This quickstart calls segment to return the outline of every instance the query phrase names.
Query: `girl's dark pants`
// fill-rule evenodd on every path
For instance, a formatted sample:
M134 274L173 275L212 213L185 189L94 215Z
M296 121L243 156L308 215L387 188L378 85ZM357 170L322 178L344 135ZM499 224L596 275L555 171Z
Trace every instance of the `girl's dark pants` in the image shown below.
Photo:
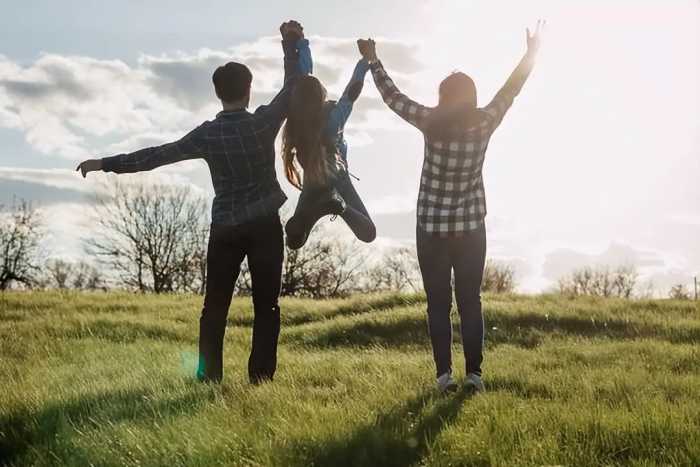
M460 317L462 339L467 373L481 374L481 369L484 328L480 292L486 253L486 239L484 225L480 229L452 237L438 237L426 232L418 225L417 230L417 250L420 268L427 297L427 307L429 331L433 350L437 377L452 370L451 352L452 336L452 327L450 315L452 302L452 271L454 271L455 292L457 307Z
M330 186L333 189L343 198L346 204L346 210L341 216L346 223L350 228L358 239L364 242L372 242L376 237L376 228L365 206L353 185L348 172L343 170L332 176ZM305 187L301 193L293 216L297 216L304 212L308 212L323 193L330 189L327 187ZM319 219L316 217L311 217L311 223L305 225L305 230L307 234L312 230L315 224Z

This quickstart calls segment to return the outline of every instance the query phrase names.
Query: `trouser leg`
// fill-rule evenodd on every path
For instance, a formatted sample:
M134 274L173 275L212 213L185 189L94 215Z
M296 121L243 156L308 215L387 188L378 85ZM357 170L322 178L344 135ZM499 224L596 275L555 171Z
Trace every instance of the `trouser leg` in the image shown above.
M304 245L311 231L315 225L326 213L318 209L317 205L322 196L328 196L328 188L305 187L301 192L293 215L287 223L286 231L287 235L287 245L293 249L299 249Z
M223 374L223 345L227 316L233 293L234 287L240 271L240 265L244 257L244 251L241 245L236 245L232 228L227 226L213 226L210 233L207 256L207 279L204 304L200 319L199 358L197 373L197 378L203 381L221 381Z
M376 237L376 228L365 206L347 174L340 174L338 180L335 184L337 191L344 200L346 204L346 208L342 216L343 219L353 232L358 239L368 243L373 241Z
M455 277L455 292L457 305L460 316L460 322L464 354L467 373L481 374L481 365L483 357L484 325L480 291L483 275L486 253L486 242L485 229L481 228L462 237L452 239L450 255L452 259Z
M252 346L248 367L250 381L255 383L265 380L271 380L275 373L277 361L277 347L280 328L280 310L278 302L281 286L281 278L284 255L284 243L281 223L278 219L264 224L257 228L251 238L251 243L248 253L248 262L251 274L254 315Z
M449 260L447 239L432 236L418 227L416 241L419 264L427 297L427 305L428 325L435 363L437 377L451 370L451 353L452 331L450 315L452 299L451 276L451 265Z

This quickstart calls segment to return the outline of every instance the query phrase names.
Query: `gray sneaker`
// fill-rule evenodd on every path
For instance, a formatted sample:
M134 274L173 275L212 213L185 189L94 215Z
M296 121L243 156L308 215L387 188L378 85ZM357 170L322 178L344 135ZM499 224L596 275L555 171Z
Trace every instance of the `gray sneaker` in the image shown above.
M468 373L465 379L465 389L475 392L481 392L485 391L485 387L483 382L480 376L474 373Z
M437 378L437 384L438 390L442 393L453 392L457 390L458 386L456 382L453 378L450 372L443 374Z

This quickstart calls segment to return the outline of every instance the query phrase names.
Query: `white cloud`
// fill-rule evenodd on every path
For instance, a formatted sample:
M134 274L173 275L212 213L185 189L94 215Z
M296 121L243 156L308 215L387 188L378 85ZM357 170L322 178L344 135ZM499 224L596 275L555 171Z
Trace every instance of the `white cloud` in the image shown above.
M28 66L22 66L0 55L0 127L21 130L32 147L44 154L78 160L92 155L134 150L145 144L158 144L177 138L204 120L212 118L220 108L213 91L211 76L216 67L229 61L239 61L247 64L253 72L253 105L267 102L282 85L282 54L279 37L264 37L255 41L222 50L203 49L193 52L173 52L158 56L142 55L133 67L119 60L101 60L88 57L44 54ZM358 56L353 39L312 37L316 73L333 94L340 94ZM415 45L386 41L387 53L393 57L392 63L406 74L420 69L420 63L415 55L418 49ZM375 92L372 98L364 97L358 102L353 121L361 129L367 129L366 113L382 108Z

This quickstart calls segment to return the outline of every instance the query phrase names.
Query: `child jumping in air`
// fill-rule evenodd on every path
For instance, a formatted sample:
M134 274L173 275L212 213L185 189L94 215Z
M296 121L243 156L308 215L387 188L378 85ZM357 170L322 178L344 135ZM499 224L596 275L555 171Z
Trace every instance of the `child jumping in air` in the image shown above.
M287 120L283 134L282 154L285 174L290 183L301 191L298 203L293 215L286 224L287 246L293 249L300 249L306 242L310 232L319 219L326 215L341 216L357 238L364 242L372 242L376 236L376 228L367 210L352 183L348 169L347 153L348 149L344 136L344 127L362 90L365 76L369 69L369 62L364 58L357 63L350 81L338 101L326 100L326 89L316 77L312 76L313 64L307 39L299 50L299 77L292 92Z

